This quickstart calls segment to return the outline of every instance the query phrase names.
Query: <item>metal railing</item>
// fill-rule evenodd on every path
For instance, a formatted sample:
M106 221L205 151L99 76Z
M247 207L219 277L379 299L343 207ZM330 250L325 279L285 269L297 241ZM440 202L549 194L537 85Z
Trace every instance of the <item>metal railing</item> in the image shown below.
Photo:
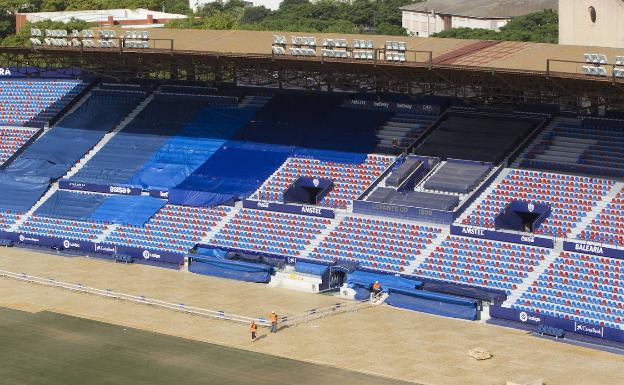
M187 305L180 303L177 304L150 298L143 296L139 296L116 292L110 289L104 290L83 285L79 283L77 284L68 283L49 278L43 278L30 275L23 273L18 273L2 270L0 270L0 276L25 282L33 283L51 287L55 287L81 293L96 295L101 297L126 301L139 304L147 305L208 318L223 320L239 323L248 324L252 321L256 322L258 326L266 327L270 327L270 322L263 318L259 318L247 317L217 310L211 310Z
M229 321L241 324L250 324L253 320L260 327L271 327L271 322L264 318L247 317L219 310L212 310L191 306L181 303L173 303L147 297L117 292L110 289L100 289L78 284L64 282L51 278L44 278L21 273L17 273L4 270L0 270L0 277L31 283L68 290L74 292L95 295L105 298L120 300L138 304L146 305L207 318ZM361 301L346 302L320 308L310 309L300 314L279 317L278 327L293 326L334 315L352 312L373 306L369 299Z

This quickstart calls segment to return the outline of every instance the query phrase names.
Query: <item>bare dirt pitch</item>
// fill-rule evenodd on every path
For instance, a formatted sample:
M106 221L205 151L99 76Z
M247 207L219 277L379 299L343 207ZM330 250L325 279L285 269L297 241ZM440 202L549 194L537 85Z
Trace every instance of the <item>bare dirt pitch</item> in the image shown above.
M251 344L247 326L203 318L151 307L123 302L0 278L0 306L29 311L49 311L262 353L397 379L435 385L505 384L508 380L519 382L541 379L549 385L611 385L624 384L624 356L532 337L523 331L411 312L384 306L336 316L283 330L274 335L266 335L265 330L261 330L262 340ZM71 258L37 253L22 249L0 249L0 269L18 272L127 293L249 316L267 316L272 309L283 315L299 313L303 310L335 303L335 298L269 288L263 285L242 283L140 265L125 265L83 258ZM495 355L491 360L476 361L468 356L468 351L476 346L486 349Z

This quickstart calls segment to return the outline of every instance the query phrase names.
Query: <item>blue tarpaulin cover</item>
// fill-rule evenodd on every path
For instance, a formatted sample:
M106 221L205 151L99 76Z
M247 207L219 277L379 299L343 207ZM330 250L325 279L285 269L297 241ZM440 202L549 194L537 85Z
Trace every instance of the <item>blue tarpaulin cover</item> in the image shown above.
M293 152L290 147L244 143L230 141L223 146L188 178L169 192L169 201L173 204L192 206L207 206L218 205L232 200L245 198L254 192L288 157Z
M221 258L225 258L228 252L219 248L209 247L198 247L197 250L196 254L200 256L211 257Z
M97 194L88 194L61 190L56 192L48 199L36 210L35 215L56 218L84 221L89 221L94 211L107 199L107 195Z
M38 199L42 196L49 186L49 182L48 178L34 177L28 177L10 176L0 172L0 208L8 210L26 211L36 203Z
M449 317L473 320L477 319L478 313L478 302L437 293L432 293L416 290L412 290L390 289L389 296L385 302L392 306L444 316Z
M244 281L249 282L266 283L270 282L272 269L270 266L227 260L216 258L201 258L194 257L189 266L189 271L194 273Z
M326 265L303 262L297 261L295 265L295 271L304 274L308 274L312 275L321 276L326 273L330 266Z
M362 271L356 271L347 275L347 283L350 287L355 286L370 288L375 281L379 281L383 290L394 289L412 290L421 285L420 281L413 280L397 276L385 274L378 274Z
M94 90L89 98L75 111L66 117L26 149L4 172L15 175L45 176L51 179L59 178L103 137L105 133L113 129L126 114L135 107L144 94L140 92L122 92L116 91Z
M174 136L169 139L142 167L127 183L141 186L145 189L168 189L181 183L194 171L208 159L234 134L252 117L257 109L252 107L234 108L209 107L202 110Z
M135 195L137 196L112 195L101 204L92 214L91 219L98 221L128 225L142 226L159 210L166 204L165 200L147 196Z

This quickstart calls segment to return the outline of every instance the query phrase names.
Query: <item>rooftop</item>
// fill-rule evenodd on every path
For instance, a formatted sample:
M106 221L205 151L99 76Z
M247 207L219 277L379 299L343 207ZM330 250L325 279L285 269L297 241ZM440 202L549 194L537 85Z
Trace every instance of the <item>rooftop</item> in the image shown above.
M439 14L445 14L457 16L462 16L478 18L511 18L525 15L529 13L536 12L548 9L553 10L558 10L558 0L429 0L422 2L404 6L400 8L401 10L421 12L433 12Z

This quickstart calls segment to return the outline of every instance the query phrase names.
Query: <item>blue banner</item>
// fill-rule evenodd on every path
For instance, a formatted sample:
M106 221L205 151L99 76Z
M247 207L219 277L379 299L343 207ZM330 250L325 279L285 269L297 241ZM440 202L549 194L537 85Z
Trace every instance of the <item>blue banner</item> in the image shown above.
M546 248L554 249L554 240L549 238L539 237L532 235L513 234L511 233L497 231L474 227L466 226L452 225L450 229L451 234L456 235L491 240L521 244L529 245Z
M413 104L405 103L381 102L366 100L344 100L342 107L355 108L377 110L399 112L411 112L420 114L435 115L439 115L440 111L440 106L427 104Z
M71 239L65 238L46 236L28 233L14 233L13 238L16 241L20 243L60 249L66 250L95 251L95 243L88 241Z
M38 76L42 78L74 78L82 74L81 69L75 67L52 69L45 69L32 66L22 67L10 66L8 67L0 67L0 78L19 77L36 77Z
M125 195L141 195L142 189L138 187L131 186L115 185L103 185L91 183L86 183L74 181L66 179L61 179L63 180L59 180L59 189L82 191L97 192L101 193Z
M94 253L111 255L116 254L126 255L130 256L134 259L139 259L145 261L157 261L163 263L178 264L182 264L184 260L184 255L179 253L166 252L156 250L117 245L106 243L96 243L88 241L38 235L39 234L0 232L0 238L9 239L20 243L45 247L56 248L62 250L68 250L81 251L87 253Z
M584 242L564 241L563 248L566 251L575 252L584 254L588 254L607 257L612 258L620 259L624 259L624 250L617 249L606 247L599 245L591 243Z
M318 217L329 218L335 218L335 214L334 209L324 208L317 206L300 205L269 202L264 202L245 199L243 202L243 207L246 208L270 211L295 214Z
M562 318L544 315L528 311L506 308L499 305L490 305L489 310L491 317L504 319L521 323L532 325L542 325L559 328L571 332L588 336L620 342L624 342L624 331L607 327L569 320Z
M387 217L392 217L444 224L451 224L454 219L454 212L424 208L420 208L384 203L380 203L365 201L353 201L353 212L357 213L382 216Z
M149 192L150 196L157 198L164 199L168 199L169 195L169 194L168 190L164 190L150 189Z
M178 264L182 264L184 260L184 254L175 253L156 250L132 247L117 245L108 245L109 247L111 246L115 247L117 254L124 255L128 255L135 259L152 260L165 263Z

